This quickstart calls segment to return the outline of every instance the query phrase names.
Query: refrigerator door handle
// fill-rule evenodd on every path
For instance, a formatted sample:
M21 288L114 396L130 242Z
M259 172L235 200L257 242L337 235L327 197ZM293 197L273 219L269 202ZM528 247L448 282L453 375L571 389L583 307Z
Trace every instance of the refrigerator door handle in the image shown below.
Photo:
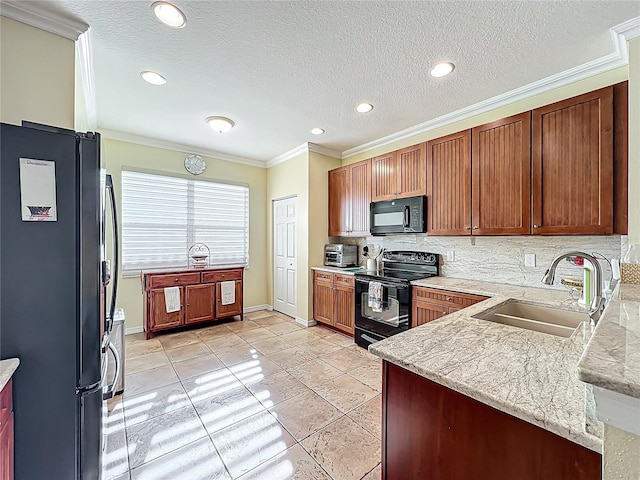
M103 399L106 400L113 398L115 395L115 386L120 376L121 365L120 356L117 350L111 341L109 344L109 349L114 356L115 364L115 371L114 375L113 382L104 388L103 393Z
M101 366L101 374L100 381L94 384L83 387L76 387L76 394L82 395L86 395L91 394L103 389L106 377L107 371L108 363L105 356L103 359Z
M116 200L112 177L111 175L107 174L106 177L106 187L109 193L112 217L113 232L112 230L113 239L114 263L113 271L114 269L113 275L109 275L113 282L111 302L107 320L107 331L111 332L113 325L116 303L118 286L119 268L120 259L119 234Z

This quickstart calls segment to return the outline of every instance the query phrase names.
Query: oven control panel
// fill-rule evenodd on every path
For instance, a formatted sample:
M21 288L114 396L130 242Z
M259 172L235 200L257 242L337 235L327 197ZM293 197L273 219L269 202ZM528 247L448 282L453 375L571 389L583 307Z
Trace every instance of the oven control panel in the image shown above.
M383 254L383 261L402 263L410 263L426 265L438 265L438 254L425 252L407 251L385 251Z

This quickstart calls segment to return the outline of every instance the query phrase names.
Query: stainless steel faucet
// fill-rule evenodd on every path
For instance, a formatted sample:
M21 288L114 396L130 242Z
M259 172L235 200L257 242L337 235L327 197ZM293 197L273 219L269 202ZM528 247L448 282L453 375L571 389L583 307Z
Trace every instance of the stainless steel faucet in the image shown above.
M594 269L594 274L595 294L590 306L589 312L589 316L591 320L591 324L595 326L599 320L605 307L605 300L603 297L603 290L602 281L603 277L601 265L595 257L586 253L577 251L573 251L556 256L542 278L542 282L548 285L552 285L554 281L556 269L560 261L566 258L578 256L582 257L590 263Z

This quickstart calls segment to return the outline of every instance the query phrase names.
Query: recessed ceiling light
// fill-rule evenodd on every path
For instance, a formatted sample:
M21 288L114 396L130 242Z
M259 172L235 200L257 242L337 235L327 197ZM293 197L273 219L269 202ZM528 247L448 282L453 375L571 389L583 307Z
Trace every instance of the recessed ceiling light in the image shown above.
M453 63L447 62L443 62L437 64L430 72L431 76L436 77L442 77L447 75L453 71L455 67Z
M147 82L153 85L162 85L166 84L166 80L163 76L156 72L150 71L141 71L141 77Z
M207 117L206 121L211 129L219 133L225 133L231 130L236 124L230 119L225 117L217 116Z
M182 28L186 23L186 17L181 10L172 4L164 1L158 1L153 3L151 7L156 17L163 23L172 28Z
M372 104L364 102L365 103L361 103L356 107L356 111L360 113L367 113L371 111L374 108Z
M317 127L314 128L309 132L315 135L321 135L325 133L325 130L321 128Z

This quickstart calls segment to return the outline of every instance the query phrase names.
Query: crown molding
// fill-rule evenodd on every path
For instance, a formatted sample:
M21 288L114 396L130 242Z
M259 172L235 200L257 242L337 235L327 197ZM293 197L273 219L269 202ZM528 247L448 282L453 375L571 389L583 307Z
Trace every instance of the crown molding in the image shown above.
M305 143L271 159L266 162L266 167L270 168L276 165L287 161L303 153L307 153L309 150L309 143Z
M266 167L265 162L227 154L211 150L194 147L189 145L166 141L148 137L112 130L100 128L99 131L103 137L110 139L136 144L180 152L186 154L196 154L203 156L220 160L262 168Z
M317 153L337 159L341 159L342 155L340 151L334 150L324 146L312 143L308 143L308 148L309 152Z
M26 24L66 38L71 40L76 41L80 35L88 30L89 25L84 22L77 19L54 12L44 6L49 2L36 2L12 0L3 0L0 4L0 13L1 15Z
M97 129L97 111L93 65L93 54L91 36L91 30L80 35L76 43L76 49L77 65L80 74L85 105L88 127L91 131Z
M628 64L627 40L636 36L640 35L640 17L636 17L610 29L615 51L607 55L586 63L477 103L375 140L346 150L341 153L343 160L375 148L381 147L452 124L483 113L520 101L548 91L562 87Z

